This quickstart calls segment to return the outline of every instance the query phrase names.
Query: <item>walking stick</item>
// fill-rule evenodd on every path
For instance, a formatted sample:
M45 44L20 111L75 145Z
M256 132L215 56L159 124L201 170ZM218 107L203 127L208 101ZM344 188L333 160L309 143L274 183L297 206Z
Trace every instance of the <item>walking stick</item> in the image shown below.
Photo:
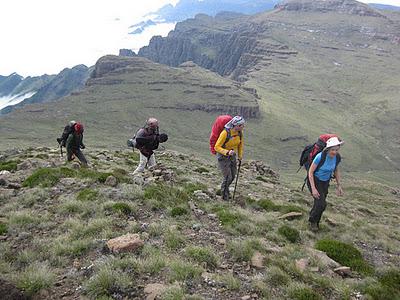
M240 160L239 159L239 163L238 170L236 180L234 190L232 202L234 202L235 198L236 190L239 177L241 166L242 161Z
M63 156L62 144L60 142L60 152L62 158Z

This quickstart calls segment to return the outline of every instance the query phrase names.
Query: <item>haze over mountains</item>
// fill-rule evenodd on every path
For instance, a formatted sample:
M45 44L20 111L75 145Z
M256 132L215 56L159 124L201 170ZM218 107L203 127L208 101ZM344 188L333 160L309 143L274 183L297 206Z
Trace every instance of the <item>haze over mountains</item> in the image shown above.
M396 12L379 11L359 2L348 0L327 1L290 1L278 6L274 10L252 16L235 13L221 13L213 17L202 14L181 23L166 38L154 37L149 45L139 51L140 58L107 57L99 60L92 78L81 92L55 103L29 106L0 118L0 131L3 137L2 149L12 147L17 139L19 146L48 143L56 134L53 128L62 127L69 118L80 119L87 124L87 138L90 144L107 147L120 147L147 115L152 114L161 118L163 127L170 131L172 137L170 147L182 151L207 155L207 143L210 125L217 114L226 112L247 114L249 121L246 139L246 156L253 158L260 158L279 168L294 169L299 151L307 142L311 142L322 132L338 132L347 142L343 149L346 166L354 171L394 171L400 169L400 158L398 147L400 140L399 85L400 53L399 49L400 14ZM25 132L31 123L41 129L40 135ZM97 74L98 69L109 70Z

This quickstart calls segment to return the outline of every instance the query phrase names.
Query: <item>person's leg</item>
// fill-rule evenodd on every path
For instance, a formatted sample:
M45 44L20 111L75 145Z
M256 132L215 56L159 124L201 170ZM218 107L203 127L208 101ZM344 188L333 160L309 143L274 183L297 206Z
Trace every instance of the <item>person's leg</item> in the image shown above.
M218 155L218 164L223 176L223 180L221 186L221 193L224 200L229 200L229 184L232 182L231 177L232 179L231 168L231 163L229 158L221 155Z
M72 161L74 158L72 150L67 148L67 161Z
M84 167L87 167L88 165L88 163L82 151L78 150L79 151L76 151L75 155L79 160Z
M320 181L316 178L314 179L316 187L320 195L320 197L318 198L314 198L314 203L312 208L310 212L309 221L310 223L316 225L317 227L319 223L322 215L326 207L326 197L328 192L329 182Z
M148 160L147 164L148 168L154 167L156 164L155 154L152 154Z
M140 155L140 159L139 164L135 171L134 170L133 174L136 174L140 172L140 173L145 171L144 170L146 166L148 160L146 156L144 156L141 152Z

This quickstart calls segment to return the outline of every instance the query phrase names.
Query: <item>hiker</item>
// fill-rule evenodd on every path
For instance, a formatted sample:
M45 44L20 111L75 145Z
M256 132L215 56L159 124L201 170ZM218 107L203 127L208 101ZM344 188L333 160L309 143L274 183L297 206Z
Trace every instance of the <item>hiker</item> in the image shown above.
M245 121L241 116L234 116L224 127L224 128L220 134L214 148L217 153L217 157L219 168L221 169L223 176L223 180L221 186L221 191L222 197L224 201L229 201L230 194L229 191L229 186L233 181L236 175L237 171L237 159L241 162L243 155L243 136L242 132L244 127Z
M82 124L76 121L73 127L72 133L69 134L66 141L67 157L67 161L71 161L76 157L78 158L82 165L82 166L87 167L88 163L84 155L81 150L81 149L85 149L85 145L83 143L83 134L84 128Z
M326 200L330 181L333 176L336 180L337 187L336 192L338 196L343 196L343 191L340 182L340 173L338 166L340 159L339 148L344 143L337 138L339 137L332 137L326 141L326 146L322 152L318 153L315 157L308 172L308 176L307 185L314 199L314 203L309 216L310 229L316 232L319 228L319 224L322 215L327 205Z
M74 132L74 126L77 122L73 120L66 125L64 129L61 137L56 139L58 140L57 141L60 145L60 147L64 147L66 146L66 142L69 135Z
M153 118L149 118L146 122L146 124L143 128L139 129L135 136L132 140L132 145L140 151L140 161L138 166L132 175L143 172L147 165L148 168L156 166L156 161L154 153L154 150L158 149L159 143L163 143L168 140L168 136L165 134L159 134L159 123L157 119Z

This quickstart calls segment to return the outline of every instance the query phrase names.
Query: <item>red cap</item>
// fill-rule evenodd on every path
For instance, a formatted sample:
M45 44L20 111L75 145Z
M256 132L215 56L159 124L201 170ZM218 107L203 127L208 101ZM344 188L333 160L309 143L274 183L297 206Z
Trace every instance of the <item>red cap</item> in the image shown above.
M76 133L78 134L82 134L84 130L84 128L82 124L78 122L77 122L74 127Z

